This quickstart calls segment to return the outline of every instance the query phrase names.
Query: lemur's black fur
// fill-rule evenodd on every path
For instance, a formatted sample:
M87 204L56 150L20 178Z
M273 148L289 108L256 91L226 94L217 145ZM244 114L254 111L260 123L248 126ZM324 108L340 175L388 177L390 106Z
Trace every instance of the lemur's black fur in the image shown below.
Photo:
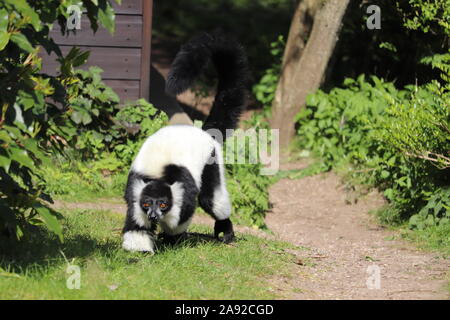
M212 61L219 77L217 92L212 108L202 128L204 130L213 129L219 129L225 138L225 129L235 129L238 123L241 114L245 108L246 104L247 96L246 86L248 81L248 66L247 57L243 48L240 44L233 39L225 36L219 32L210 34L204 33L197 36L181 47L173 63L166 82L166 92L173 95L179 94L190 88L194 81L203 71L209 62Z

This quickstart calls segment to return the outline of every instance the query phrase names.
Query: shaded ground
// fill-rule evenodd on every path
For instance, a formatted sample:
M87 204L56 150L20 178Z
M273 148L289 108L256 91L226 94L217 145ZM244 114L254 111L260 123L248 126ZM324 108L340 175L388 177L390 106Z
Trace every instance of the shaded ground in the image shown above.
M343 189L338 177L332 173L328 173L299 180L283 179L270 188L270 199L274 206L272 211L268 213L266 221L270 229L275 232L274 236L246 227L237 227L238 231L266 237L275 237L308 249L293 252L297 256L292 266L292 276L288 278L278 277L271 280L274 289L285 298L300 299L450 299L449 292L446 288L450 263L437 254L418 250L411 243L398 239L398 234L379 226L367 212L383 205L383 198L374 192L353 204L349 204L348 195ZM98 204L88 203L71 204L60 202L55 203L59 207L99 209L107 209L117 212L126 212L125 205L101 200ZM368 267L374 265L380 270L380 289L368 289L367 282L370 275L367 271ZM204 215L195 215L194 223L213 225L212 219Z

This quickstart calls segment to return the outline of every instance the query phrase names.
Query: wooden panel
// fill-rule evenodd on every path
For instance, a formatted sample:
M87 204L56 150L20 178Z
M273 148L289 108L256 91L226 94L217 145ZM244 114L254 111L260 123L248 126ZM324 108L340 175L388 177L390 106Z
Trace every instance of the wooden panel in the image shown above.
M86 69L90 66L98 66L105 71L101 74L103 79L123 79L140 80L140 60L141 50L134 48L118 48L96 47L80 47L79 48L84 51L88 50L91 51L90 56L87 63L81 69ZM50 57L45 52L42 54L43 60L43 72L53 75L56 75L56 70L59 65L56 60L56 55L52 54ZM64 56L66 55L71 48L71 46L60 46Z
M140 97L139 94L139 81L137 80L102 80L109 86L118 94L120 98L122 103L124 103L127 101L132 101L136 100Z
M150 82L151 51L152 22L153 0L143 0L143 14L144 12L143 21L142 44L142 48L140 77L141 81L140 86L140 96L145 99L149 100Z
M61 33L59 24L55 24L53 29L50 34L57 44L84 46L101 46L124 47L141 47L142 35L142 16L130 15L120 15L116 16L116 27L114 35L111 35L105 28L101 27L98 29L97 33L94 34L90 26L89 20L86 15L83 15L81 21L81 29L76 31L76 33L72 31L64 37Z
M142 0L122 0L120 7L115 1L112 1L114 10L115 9L115 14L142 14Z

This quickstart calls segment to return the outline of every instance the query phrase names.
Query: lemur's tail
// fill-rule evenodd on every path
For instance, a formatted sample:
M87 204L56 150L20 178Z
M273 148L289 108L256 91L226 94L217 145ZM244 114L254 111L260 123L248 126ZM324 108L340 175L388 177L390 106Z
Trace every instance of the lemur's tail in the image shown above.
M183 45L175 58L168 76L166 84L166 92L175 95L183 92L189 88L197 77L202 73L210 59L216 68L219 79L217 91L212 109L203 126L203 130L213 129L212 128L220 130L225 139L225 129L232 129L236 128L240 116L246 105L247 96L246 85L248 78L248 69L247 58L243 47L234 40L226 37L219 33L213 33L211 34L203 33Z

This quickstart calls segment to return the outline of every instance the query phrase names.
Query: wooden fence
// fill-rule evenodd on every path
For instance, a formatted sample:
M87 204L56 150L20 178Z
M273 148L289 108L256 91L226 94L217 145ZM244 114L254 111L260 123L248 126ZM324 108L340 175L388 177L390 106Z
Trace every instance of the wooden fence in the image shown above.
M152 12L153 0L122 0L122 5L118 5L114 2L114 7L116 15L115 35L111 35L106 29L100 27L95 35L90 27L89 20L86 15L82 14L80 31L76 29L76 33L70 32L68 36L62 36L58 25L56 23L50 35L60 47L64 55L74 46L91 52L87 64L81 68L86 69L90 66L98 66L104 70L102 77L105 83L113 88L123 102L136 99L141 97L149 99L151 39ZM57 73L56 55L47 55L43 53L43 72L54 75Z

